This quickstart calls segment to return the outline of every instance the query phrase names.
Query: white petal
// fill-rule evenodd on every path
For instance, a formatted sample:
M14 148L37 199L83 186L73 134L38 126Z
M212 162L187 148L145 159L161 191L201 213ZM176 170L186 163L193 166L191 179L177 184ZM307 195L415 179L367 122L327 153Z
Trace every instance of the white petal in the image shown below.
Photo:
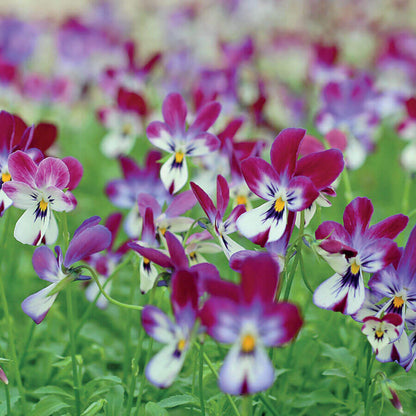
M140 267L140 289L143 295L153 288L156 279L158 275L158 272L156 268L153 264L154 263L150 262L145 266L143 257L141 258Z
M165 388L171 385L182 368L186 354L186 350L181 353L177 352L176 342L174 344L170 344L166 346L153 357L148 364L145 371L146 372L146 376L151 383L161 388Z
M235 253L239 251L244 250L244 248L233 240L227 235L225 234L221 234L223 235L218 236L223 250L228 260Z
M162 165L160 172L160 177L166 189L173 194L180 190L187 182L188 178L188 171L187 164L185 156L180 164L175 164L175 153Z
M25 299L22 303L22 308L25 313L33 319L36 323L40 323L42 321L54 302L58 294L58 292L51 296L47 295L54 289L58 282L56 282L39 291Z
M34 213L36 206L35 206L30 209L26 210L17 222L15 228L14 233L14 237L20 242L24 244L36 245L40 244L45 233L49 225L50 217L50 211L51 210L47 209L47 215L43 218L39 216L37 219Z
M130 152L134 145L136 137L135 135L123 135L116 131L109 131L103 139L100 146L102 153L109 158L114 158L120 155L126 154Z
M125 231L129 238L139 238L142 229L142 225L143 221L141 216L139 215L139 211L137 203L134 204L134 205L127 215L124 222L124 226L123 227Z
M56 241L58 237L59 233L57 222L52 212L50 214L50 220L47 228L44 235L45 243L48 245L54 244Z

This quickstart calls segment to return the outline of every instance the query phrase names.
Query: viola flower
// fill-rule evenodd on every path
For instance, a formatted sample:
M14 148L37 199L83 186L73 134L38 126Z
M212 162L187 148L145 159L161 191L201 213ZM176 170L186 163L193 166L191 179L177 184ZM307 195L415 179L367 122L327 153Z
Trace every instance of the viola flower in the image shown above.
M212 279L219 280L219 275L218 271L214 265L209 263L203 263L195 264L190 267L189 262L184 249L181 243L175 235L168 231L166 231L165 235L169 256L163 252L151 247L147 247L142 244L132 242L128 244L129 247L141 255L150 262L154 263L166 269L172 278L180 271L184 270L188 271L196 276L198 287L198 292L201 296L205 290L205 281L208 279Z
M171 303L173 312L175 319L174 323L162 310L154 306L150 305L145 306L142 312L142 324L147 334L160 343L166 344L149 362L146 367L145 372L147 379L153 384L160 388L165 388L170 386L182 368L187 352L191 345L193 333L197 316L198 304L198 297L197 286L193 274L187 271L183 270L177 273L172 281L172 288Z
M83 259L83 260L96 270L100 284L103 285L113 272L115 268L120 262L123 256L128 250L127 242L123 243L117 248L114 247L115 240L119 231L122 219L122 214L117 212L110 215L105 222L105 227L111 232L111 241L109 245L103 253L95 253ZM100 291L95 281L89 281L85 293L87 299L92 303ZM108 301L101 293L97 300L96 305L101 309L105 309L108 305ZM112 282L109 282L106 287L107 294L111 291L111 286Z
M214 228L214 230L225 254L229 260L231 255L243 249L240 245L230 238L227 234L237 231L236 224L237 219L245 212L245 205L237 205L230 214L227 220L224 221L224 215L229 203L229 189L226 179L222 176L218 174L217 181L217 209L214 205L213 202L205 192L196 184L192 182L190 184L193 192Z
M302 320L296 305L284 302L275 303L274 299L278 284L279 268L276 262L267 254L263 253L253 257L248 257L243 263L241 269L241 284L237 285L233 283L224 281L206 281L207 289L211 296L204 305L200 313L201 321L208 334L217 341L233 345L226 357L219 373L219 387L223 392L236 395L245 394L252 394L267 389L273 383L275 374L273 365L264 347L275 347L291 341L297 334L302 324Z
M109 230L103 226L98 224L101 218L97 217L91 217L83 222L74 233L73 237L68 246L68 249L64 258L60 246L55 246L56 258L50 248L45 246L39 247L35 250L32 259L33 267L40 278L52 283L50 285L35 294L31 295L22 302L22 310L38 324L43 320L54 302L60 291L64 289L66 285L76 280L86 280L90 277L81 275L80 271L72 265L84 258L107 248L111 242L111 234Z
M72 158L65 163L65 160L49 157L41 161L38 166L25 152L17 151L9 156L8 167L13 180L3 185L3 190L17 208L26 210L15 225L14 237L20 242L25 244L38 245L42 243L53 244L58 236L58 226L52 211L65 212L72 211L76 205L76 199L69 190L73 189L78 183L82 175L82 166L76 159Z
M364 324L361 330L368 340L373 349L373 350L379 360L379 353L390 344L398 339L400 335L400 327L402 323L402 318L398 315L394 313L389 313L380 318L373 316L369 316L363 319Z
M8 166L8 158L10 154L18 150L21 150L28 154L36 163L40 162L44 157L43 153L53 144L57 136L57 129L53 124L47 123L40 123L35 126L28 127L20 117L1 110L0 115L0 124L1 128L0 143L0 216L4 215L4 211L12 205L12 200L3 192L2 185L12 179Z
M186 131L186 124L187 106L181 95L176 93L171 93L165 99L162 106L162 111L164 122L156 121L151 122L146 130L148 138L153 145L171 154L167 161L161 166L160 177L165 187L172 195L180 190L186 183L188 179L188 171L186 159L187 156L201 156L214 151L218 148L220 144L218 138L207 131L214 123L218 117L221 109L220 103L215 102L211 102L203 106L198 112L194 121Z
M403 150L401 154L401 162L405 169L409 170L411 173L416 171L415 155L416 157L416 97L410 97L406 102L407 117L397 126L397 131L398 135L409 142L409 143Z
M222 251L222 248L218 244L205 240L212 240L212 235L206 230L198 233L191 234L185 242L185 254L189 257L190 263L193 265L201 263L206 263L207 261L203 256L203 254L207 253L217 253Z
M99 110L98 115L100 120L109 131L102 140L101 147L103 154L110 158L114 158L126 154L130 152L134 145L137 137L143 130L143 119L147 113L147 109L145 101L140 95L120 87L117 96L117 102L115 106L111 108L106 108Z
M123 179L115 179L109 182L106 187L105 192L108 197L113 204L118 207L131 210L126 217L124 228L128 236L132 238L138 238L142 225L142 217L140 216L137 202L139 194L143 193L152 195L157 200L159 204L163 206L165 202L169 204L173 197L167 192L159 178L160 167L158 161L161 157L161 153L157 151L153 150L147 153L144 167L142 168L131 158L124 156L119 158L120 165L123 175Z
M365 296L363 272L375 273L383 269L401 256L396 243L392 240L407 226L408 218L401 214L392 216L369 228L369 224L373 211L373 206L370 200L366 198L355 198L345 209L343 218L344 226L332 221L327 221L321 224L316 231L315 235L318 240L322 240L320 244L320 253L336 273L324 282L315 290L313 298L315 305L322 308L341 312L348 315L356 313L363 304Z
M254 242L263 246L268 242L275 241L282 237L287 225L288 213L301 211L309 207L320 194L313 183L321 184L333 181L342 169L342 155L336 149L311 155L305 164L312 168L306 172L300 167L296 176L299 147L305 135L305 130L290 128L282 131L273 142L271 149L271 165L260 158L251 157L241 161L242 171L248 186L259 197L266 200L262 205L243 214L237 219L237 228L245 236Z
M380 118L373 107L373 102L375 95L372 79L367 76L359 76L352 79L347 79L337 82L331 81L322 89L322 105L317 115L315 121L318 129L323 135L335 128L340 129L346 133L348 137L348 145L344 153L347 163L347 167L351 169L358 169L363 163L368 153L374 151L375 135L376 129L379 124Z

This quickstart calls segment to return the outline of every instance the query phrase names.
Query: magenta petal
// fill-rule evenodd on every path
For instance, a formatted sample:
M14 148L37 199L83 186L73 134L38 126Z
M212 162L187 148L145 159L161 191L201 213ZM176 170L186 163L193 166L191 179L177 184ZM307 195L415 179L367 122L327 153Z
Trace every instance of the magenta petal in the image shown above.
M408 282L414 281L416 273L416 225L412 230L405 248L397 268L398 274Z
M273 199L278 190L279 182L280 184L279 178L273 167L261 158L254 157L250 157L241 162L241 166L242 172L249 188L257 195L261 198L268 200Z
M151 208L147 207L145 211L145 215L144 215L142 231L141 240L142 241L147 244L152 246L156 244L156 231L154 223L153 212Z
M229 281L224 280L220 280L216 277L212 278L206 278L204 284L206 292L210 294L213 297L224 298L234 302L239 303L242 296L241 286Z
M54 186L60 189L67 187L70 177L68 169L65 163L59 159L50 157L49 157L40 162L35 178L36 184L38 188L42 188L52 186Z
M16 181L22 182L34 188L36 188L35 177L37 170L37 166L33 161L28 155L21 151L16 151L9 156L8 161L8 168L13 180Z
M188 133L189 137L193 137L199 133L207 131L215 122L217 119L221 110L221 105L217 102L211 102L206 104L197 112L195 120L189 128Z
M2 127L0 131L0 153L7 154L12 150L12 137L14 126L14 120L13 116L9 113L5 111L0 111L0 124Z
M170 93L165 99L162 106L162 113L166 124L171 128L174 133L183 133L185 130L185 124L187 112L187 107L185 101L181 95L177 93Z
M178 238L175 235L168 231L166 231L165 236L169 252L172 262L175 266L175 269L188 269L189 263L182 245Z
M142 171L135 161L135 160L129 157L125 156L121 156L119 159L121 169L123 173L123 175L125 179L129 179L134 178L142 174ZM157 158L160 159L160 157Z
M334 149L330 149L322 152L313 153L300 159L296 165L295 176L305 176L310 178L317 189L321 190L332 184L342 171L344 167L343 154L338 150Z
M294 174L299 150L299 146L305 135L306 131L302 129L292 128L288 128L281 131L272 144L270 156L271 156L271 163L274 168L280 177L284 174L287 178L291 178Z
M190 185L194 194L202 208L206 214L211 223L214 223L216 213L216 209L212 201L208 195L202 190L203 189L193 182L191 182Z
M101 251L109 247L111 240L111 234L108 229L101 225L95 225L79 232L74 236L69 245L64 260L64 266L69 267L74 263L90 255Z
M174 197L174 198L169 205L165 212L167 218L172 218L177 217L181 215L195 206L196 202L197 202L193 193L190 189L181 193Z
M350 204L349 203L345 209L343 217L344 226L345 228L351 236L355 233L359 234L363 234L367 228L373 213L373 206L371 202L368 198L361 197L356 197Z
M351 236L347 232L343 226L336 222L332 221L324 221L318 228L315 233L315 237L319 240L324 239L336 240L346 245L351 245Z
M51 249L45 246L35 248L32 258L32 262L34 269L38 276L42 279L53 283L59 280L58 276L59 276L61 272L60 267L59 256L57 259Z
M62 159L63 163L64 162L68 169L70 177L69 182L66 187L69 189L67 190L72 190L76 188L81 180L83 175L83 166L76 158L69 156Z
M101 221L101 218L98 216L93 216L83 221L81 225L76 229L73 235L74 236L86 229L96 225Z
M120 228L121 222L123 218L122 214L118 212L116 212L108 216L105 222L105 226L110 232L112 237L111 240L111 244L109 248L110 249L111 249L116 238L118 232Z
M213 264L209 263L201 263L191 266L189 269L190 272L196 275L197 279L197 285L198 295L201 296L207 291L207 287L206 282L209 281L215 281L220 282L220 276L217 268Z
M219 175L218 174L217 181L217 208L219 212L221 218L223 217L226 210L228 206L229 200L229 189L228 184L226 180L223 176Z
M145 193L140 193L137 197L138 206L140 215L143 217L147 208L150 208L153 212L154 217L156 217L156 218L162 213L161 208L158 202L155 197L149 194Z
M150 305L146 305L142 312L141 318L143 327L148 335L155 339L157 341L163 343L170 343L174 341L175 327L173 323L170 318L168 318L166 314L158 308L154 306Z
M374 273L381 270L391 263L397 261L400 257L400 252L395 242L386 238L378 239L368 244L360 251L359 256L361 264L363 270L370 273Z
M165 268L173 268L174 266L170 258L166 255L155 249L151 248L144 247L136 243L128 243L128 247L129 247L144 257L148 259L152 262L161 266Z
M199 133L199 134L187 142L185 151L188 156L200 156L205 155L216 150L220 147L220 142L218 138L213 134L207 132Z
M189 328L193 327L196 318L198 307L198 297L197 284L195 275L185 270L179 270L172 278L172 291L171 302L176 321L179 325L184 324Z
M319 193L309 178L304 176L296 176L291 179L288 185L287 192L286 196L288 209L291 211L300 211L310 207L315 200L319 195Z
M294 304L284 302L268 304L265 310L264 316L260 325L262 342L267 346L279 346L292 340L297 334L301 327L303 322L298 309Z
M241 283L243 296L246 303L250 303L255 300L259 300L262 302L273 302L277 288L279 275L279 266L271 256L267 253L262 253L255 256L248 256L241 266Z
M408 217L402 214L399 214L389 217L382 221L376 224L371 226L368 230L367 236L370 238L388 238L393 239L406 228L409 220Z

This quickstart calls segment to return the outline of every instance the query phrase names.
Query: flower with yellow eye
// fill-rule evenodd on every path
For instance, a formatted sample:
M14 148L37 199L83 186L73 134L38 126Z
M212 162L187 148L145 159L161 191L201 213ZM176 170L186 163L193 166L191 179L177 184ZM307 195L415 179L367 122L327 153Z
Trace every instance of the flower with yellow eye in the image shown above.
M221 143L216 136L206 131L214 124L218 117L222 106L217 102L209 102L200 108L193 123L186 129L187 106L182 96L177 93L171 93L165 99L162 106L162 111L164 122L158 121L154 121L148 126L146 131L148 138L153 145L171 154L167 161L162 165L160 173L161 179L167 190L172 194L180 190L186 183L188 179L188 171L186 159L187 156L201 156L206 155L218 149Z
M303 323L296 305L285 302L275 303L274 299L278 284L279 266L269 254L264 253L248 257L241 264L241 284L239 285L230 282L207 279L205 283L207 291L211 296L205 303L200 313L202 325L206 328L207 333L217 341L233 345L226 357L219 373L219 387L226 393L237 395L246 394L252 394L267 389L273 383L275 375L274 367L265 348L279 346L292 340L296 335Z
M161 310L155 306L149 305L145 306L142 312L142 324L147 334L159 342L166 344L150 361L147 366L145 372L146 376L151 383L161 388L165 388L170 386L182 368L186 355L191 343L193 331L197 315L198 299L197 287L194 275L188 271L182 270L175 275L172 280L172 288L171 303L175 319L175 323Z

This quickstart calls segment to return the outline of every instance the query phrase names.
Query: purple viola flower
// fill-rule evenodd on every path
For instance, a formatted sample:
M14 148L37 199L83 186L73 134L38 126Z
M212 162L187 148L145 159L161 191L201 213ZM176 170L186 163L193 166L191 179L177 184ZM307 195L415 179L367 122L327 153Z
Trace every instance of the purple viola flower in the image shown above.
M359 168L365 160L367 154L374 150L375 131L381 120L373 108L373 101L375 97L375 93L372 81L368 76L360 76L352 79L347 79L337 82L330 82L322 89L322 106L316 117L316 124L319 131L324 134L335 128L345 131L348 135L348 145L345 154L348 168L353 169Z
M111 202L117 207L131 210L127 215L124 225L125 231L131 238L138 237L142 224L142 219L139 213L137 201L139 194L144 193L152 195L162 206L166 201L168 205L173 197L167 192L159 178L160 167L158 161L161 157L161 153L153 150L147 153L144 168L139 167L135 161L128 157L120 157L119 160L123 175L123 179L114 179L107 184L105 191Z
M86 276L82 276L73 264L84 258L107 248L111 242L111 234L109 230L103 226L98 224L101 218L97 217L91 217L83 222L74 233L73 237L68 246L68 249L64 257L59 246L55 246L56 257L50 248L45 246L39 247L34 251L32 261L35 271L41 279L51 282L49 286L34 294L25 299L22 303L22 310L38 324L44 319L59 293L65 286L75 280L85 280L90 278Z
M236 224L237 219L245 212L245 205L238 205L233 209L228 218L229 219L224 220L224 215L229 203L229 188L226 179L222 176L218 174L217 181L217 207L216 209L213 202L210 198L198 185L192 182L190 183L193 192L214 228L214 231L219 240L224 252L228 259L229 259L231 255L243 249L240 245L230 238L227 234L237 231Z
M162 310L154 306L150 305L145 306L142 312L142 324L147 334L157 341L166 345L151 359L146 367L145 372L147 379L153 384L160 388L165 388L170 386L182 368L187 352L191 345L193 332L197 316L198 306L198 296L197 285L193 274L187 271L183 270L175 275L172 282L172 288L171 303L173 312L175 319L174 323Z
M65 212L72 211L76 205L76 199L68 189L73 189L78 183L82 175L82 167L76 159L72 158L68 164L65 160L49 157L41 161L38 166L25 152L17 151L10 155L8 161L8 167L13 180L3 185L3 190L17 208L24 209L24 213L16 223L14 235L18 241L25 244L38 245L42 243L53 244L58 236L58 226L52 211Z
M198 233L191 234L185 242L185 254L189 257L190 263L193 265L201 263L205 263L208 261L204 258L203 254L207 253L215 253L222 252L222 248L217 244L213 242L205 240L212 240L212 236L207 229L203 231Z
M129 243L128 246L141 255L150 262L152 262L166 269L166 270L172 277L180 271L185 270L195 274L198 286L198 292L201 296L205 290L205 281L208 279L212 279L219 280L219 275L218 271L214 265L209 263L203 263L195 264L190 267L186 253L181 243L175 235L168 231L166 231L165 235L169 256L166 254L154 248L145 246L134 242Z
M267 389L273 383L275 375L274 367L264 347L279 346L292 340L296 335L303 323L296 305L284 302L275 303L274 299L278 284L279 268L276 262L265 252L254 257L248 257L241 266L241 284L237 285L233 283L224 281L206 281L207 289L211 296L204 305L200 313L202 323L206 328L207 333L217 341L233 345L226 357L219 373L219 388L226 393L237 395L254 393Z
M201 156L214 151L219 147L220 143L217 137L207 131L214 123L219 115L222 106L217 102L211 102L203 106L198 112L194 121L186 131L186 125L187 107L185 102L181 95L176 93L171 93L165 99L162 106L162 111L164 122L156 121L151 122L146 130L148 138L153 145L171 154L167 161L161 166L160 176L163 183L166 188L172 194L180 190L186 183L188 179L188 169L186 159L187 156Z
M291 128L283 130L276 138L271 146L271 165L262 159L255 157L250 157L242 161L242 171L248 186L259 197L267 201L261 205L241 215L237 221L237 227L242 234L254 242L263 246L268 242L278 240L285 231L289 212L298 212L310 207L319 194L314 183L331 183L339 174L343 167L342 154L334 149L310 155L307 165L312 167L307 172L301 171L296 174L298 153L300 145L305 135L305 130Z
M356 313L363 304L365 296L363 272L376 273L386 267L401 255L396 243L392 240L407 226L408 218L401 214L392 216L369 228L369 224L373 211L373 206L370 200L366 198L355 198L345 209L343 218L344 226L332 221L326 221L319 226L315 234L317 239L321 241L319 247L320 253L336 273L320 285L316 290L313 297L315 305L322 308L340 312L350 315Z

